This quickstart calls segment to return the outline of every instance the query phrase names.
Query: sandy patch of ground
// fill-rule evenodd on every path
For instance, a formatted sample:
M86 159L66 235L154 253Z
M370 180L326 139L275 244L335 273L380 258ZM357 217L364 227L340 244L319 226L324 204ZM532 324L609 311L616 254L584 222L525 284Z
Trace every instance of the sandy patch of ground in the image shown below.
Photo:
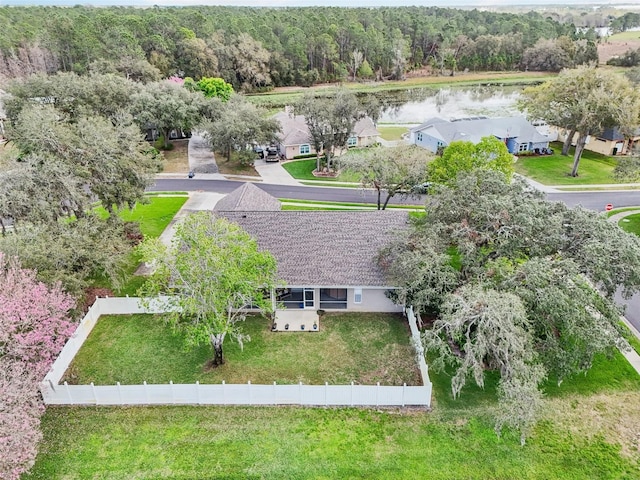
M613 57L622 55L629 50L633 49L634 50L640 48L640 40L631 40L617 41L608 41L598 44L598 55L600 64L606 64L607 61Z

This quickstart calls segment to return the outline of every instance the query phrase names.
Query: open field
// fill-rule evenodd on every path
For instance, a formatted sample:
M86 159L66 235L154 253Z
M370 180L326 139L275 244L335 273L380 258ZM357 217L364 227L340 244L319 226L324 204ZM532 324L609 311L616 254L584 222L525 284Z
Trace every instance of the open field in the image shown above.
M580 185L622 183L611 175L617 163L616 159L585 150L581 158L577 177L570 176L573 164L573 157L574 147L571 148L568 156L560 155L562 144L555 142L551 145L555 153L551 155L532 157L520 157L515 165L516 172L528 177L545 185Z
M252 338L242 349L229 338L225 343L226 364L211 370L206 363L212 359L212 349L208 344L186 352L183 337L173 334L161 317L151 315L105 316L101 318L75 359L65 377L69 383L121 384L167 383L171 380L175 383L219 383L224 380L229 383L292 384L300 382L307 384L347 384L353 381L358 384L413 385L421 384L409 338L408 326L401 316L392 314L328 313L321 318L319 332L270 332L270 322L262 317L252 316L241 327Z
M340 478L363 479L404 479L408 478L451 479L632 479L640 477L640 454L637 436L640 426L640 379L619 354L610 360L600 357L587 375L565 381L560 388L549 392L545 413L524 447L520 446L517 436L509 432L498 438L484 408L495 404L495 376L490 376L485 391L468 385L459 400L452 400L446 374L431 374L434 385L434 411L392 409L386 410L338 408L258 407L141 407L137 408L77 407L49 407L43 419L44 440L33 471L21 480L129 479L134 478L175 479L327 479Z

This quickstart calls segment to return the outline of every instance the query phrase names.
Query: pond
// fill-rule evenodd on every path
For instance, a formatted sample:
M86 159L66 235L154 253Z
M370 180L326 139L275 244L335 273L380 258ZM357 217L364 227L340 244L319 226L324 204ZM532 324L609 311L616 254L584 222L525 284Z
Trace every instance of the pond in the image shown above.
M473 87L449 87L437 89L427 88L412 89L388 92L382 92L374 94L380 103L382 108L379 123L419 124L432 117L441 117L447 120L457 118L479 116L498 117L522 114L515 105L524 86L475 86Z

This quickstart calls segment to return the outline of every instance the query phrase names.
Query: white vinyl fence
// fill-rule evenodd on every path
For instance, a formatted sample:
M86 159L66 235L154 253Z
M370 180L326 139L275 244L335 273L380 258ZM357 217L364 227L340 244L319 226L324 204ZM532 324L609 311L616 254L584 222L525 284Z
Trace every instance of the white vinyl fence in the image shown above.
M99 298L90 309L66 345L41 384L41 391L46 404L68 405L177 405L181 404L200 405L284 405L289 404L311 406L417 406L430 407L432 387L424 361L424 355L421 356L424 367L420 364L423 386L415 386L345 385L286 385L221 384L177 384L109 385L77 385L59 384L60 380L96 323L100 315L111 314L164 313L159 302L153 302L147 310L140 303L140 298ZM410 326L413 312L408 310ZM415 317L413 317L412 335L415 327Z

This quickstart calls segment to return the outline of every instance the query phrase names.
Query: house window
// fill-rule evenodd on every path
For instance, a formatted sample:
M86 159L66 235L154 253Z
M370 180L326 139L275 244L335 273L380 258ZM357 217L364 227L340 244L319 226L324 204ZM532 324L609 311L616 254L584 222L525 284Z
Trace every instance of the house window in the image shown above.
M354 304L361 304L362 302L362 290L361 288L357 288L355 289L354 290Z
M518 151L520 152L524 152L529 150L529 146L528 143L521 143L523 144L519 144Z
M357 145L357 137L353 136L348 138L347 143L348 147L353 147Z
M440 141L438 141L437 144L437 148L439 148L444 147L444 143Z
M308 154L310 153L310 145L308 144L303 144L305 145L300 145L299 150L299 151L301 155Z
M422 133L417 133L417 141L421 141L420 142L423 140L423 136Z
M347 289L331 288L326 288L324 289L320 289L320 309L347 309Z

